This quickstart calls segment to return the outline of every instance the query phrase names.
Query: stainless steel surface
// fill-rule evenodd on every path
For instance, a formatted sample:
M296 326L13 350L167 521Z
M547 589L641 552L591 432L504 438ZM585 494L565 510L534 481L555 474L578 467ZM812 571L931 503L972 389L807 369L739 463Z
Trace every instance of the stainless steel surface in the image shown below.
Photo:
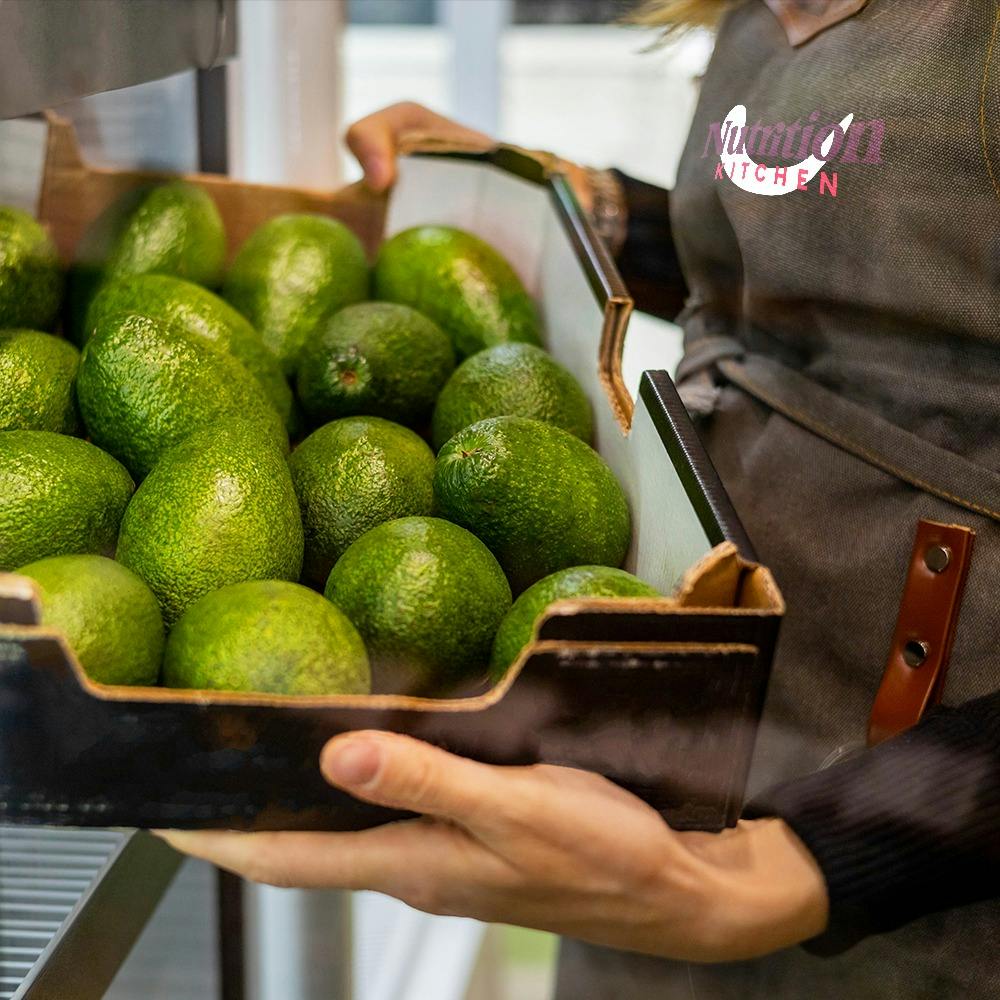
M147 834L97 829L85 830L44 828L31 826L0 826L0 1000L99 1000L134 943L177 867L178 858L170 849Z
M103 830L85 831L52 830L30 827L1 827L0 832L0 996L3 1000L23 996L43 958L74 908L122 845L124 833Z
M0 5L0 119L32 113L85 95L123 88L194 68L207 68L235 54L237 0L4 0Z
M188 859L183 864L102 1000L219 1000L221 988L217 918L216 868L203 862Z
M251 1000L349 1000L354 996L352 984L352 895L341 891L284 889L247 883L244 890L245 910L246 999Z

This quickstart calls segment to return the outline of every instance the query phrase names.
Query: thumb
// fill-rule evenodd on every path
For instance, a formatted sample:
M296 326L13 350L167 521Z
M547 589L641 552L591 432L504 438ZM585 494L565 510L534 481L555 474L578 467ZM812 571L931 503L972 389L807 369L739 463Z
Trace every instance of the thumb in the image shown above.
M360 732L336 737L327 743L321 755L321 771L328 781L357 797L379 805L444 818L466 826L475 825L503 813L509 793L507 785L509 778L502 769L468 760L406 736L381 732Z

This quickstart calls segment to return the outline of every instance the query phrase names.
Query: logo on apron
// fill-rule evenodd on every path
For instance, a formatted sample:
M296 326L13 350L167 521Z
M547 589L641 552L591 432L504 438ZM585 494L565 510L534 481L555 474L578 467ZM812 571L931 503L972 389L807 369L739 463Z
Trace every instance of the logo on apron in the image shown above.
M747 125L747 108L740 103L730 111L723 122L709 124L702 159L709 157L713 149L719 160L715 170L716 180L727 178L740 189L752 194L767 196L780 196L796 191L816 191L821 195L838 197L839 171L827 168L834 162L857 164L880 164L885 125L884 120L854 121L854 114L849 114L840 121L820 125L821 114L813 111L804 126L800 121ZM787 160L797 156L799 161L786 165L768 166L757 157ZM818 184L809 185L818 177Z

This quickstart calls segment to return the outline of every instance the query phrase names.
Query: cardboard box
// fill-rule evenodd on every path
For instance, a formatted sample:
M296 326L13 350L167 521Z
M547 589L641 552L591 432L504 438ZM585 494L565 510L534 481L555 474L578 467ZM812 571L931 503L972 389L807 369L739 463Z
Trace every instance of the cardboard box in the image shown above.
M343 219L373 251L382 235L419 223L453 224L479 234L509 257L539 305L549 349L579 379L595 407L595 444L617 474L630 500L635 533L626 566L671 597L570 600L551 606L534 640L498 687L470 698L431 699L389 695L298 697L101 686L87 679L60 635L39 626L37 599L29 580L0 576L0 682L0 821L106 826L356 829L396 816L327 787L316 767L321 746L335 733L372 727L407 733L471 757L496 764L556 763L598 771L641 796L678 828L718 829L736 822L784 603L767 569L756 564L747 539L665 371L645 371L638 400L632 400L621 379L621 357L632 303L609 257L583 217L565 180L522 151L501 147L485 153L426 152L406 157L388 205L356 186L331 194L246 184L204 174L187 178L212 194L224 218L233 250L263 220L287 211L315 211ZM116 197L154 176L84 165L69 124L52 117L39 213L67 261L85 227Z

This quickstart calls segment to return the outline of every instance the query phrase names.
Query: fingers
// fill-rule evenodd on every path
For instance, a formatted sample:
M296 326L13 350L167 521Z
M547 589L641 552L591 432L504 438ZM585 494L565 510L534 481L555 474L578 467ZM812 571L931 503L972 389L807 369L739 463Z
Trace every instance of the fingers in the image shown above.
M411 102L403 102L390 106L359 120L350 126L345 135L345 141L363 169L366 183L374 192L385 191L396 180L396 160L399 136L409 130L428 127L436 122L447 121L421 105Z
M348 129L345 136L346 144L362 167L366 184L375 192L385 191L395 181L395 163L396 149L394 116L390 114L391 108L356 121Z
M448 887L502 882L508 874L494 857L456 827L431 821L411 820L357 833L288 832L242 833L227 831L156 831L157 835L185 854L205 860L249 880L282 887L364 889L390 894L420 909L439 912L449 909Z
M345 135L345 141L363 169L366 183L375 193L386 190L396 179L396 160L400 137L410 131L420 131L431 133L440 138L449 138L464 142L473 141L488 145L492 142L487 136L452 121L416 103L402 102L388 107L359 120L350 126Z
M501 769L453 755L423 742L401 735L375 731L341 735L328 742L321 755L321 770L328 781L358 797L377 804L447 819L473 829L490 829L505 815L515 790L513 769Z

